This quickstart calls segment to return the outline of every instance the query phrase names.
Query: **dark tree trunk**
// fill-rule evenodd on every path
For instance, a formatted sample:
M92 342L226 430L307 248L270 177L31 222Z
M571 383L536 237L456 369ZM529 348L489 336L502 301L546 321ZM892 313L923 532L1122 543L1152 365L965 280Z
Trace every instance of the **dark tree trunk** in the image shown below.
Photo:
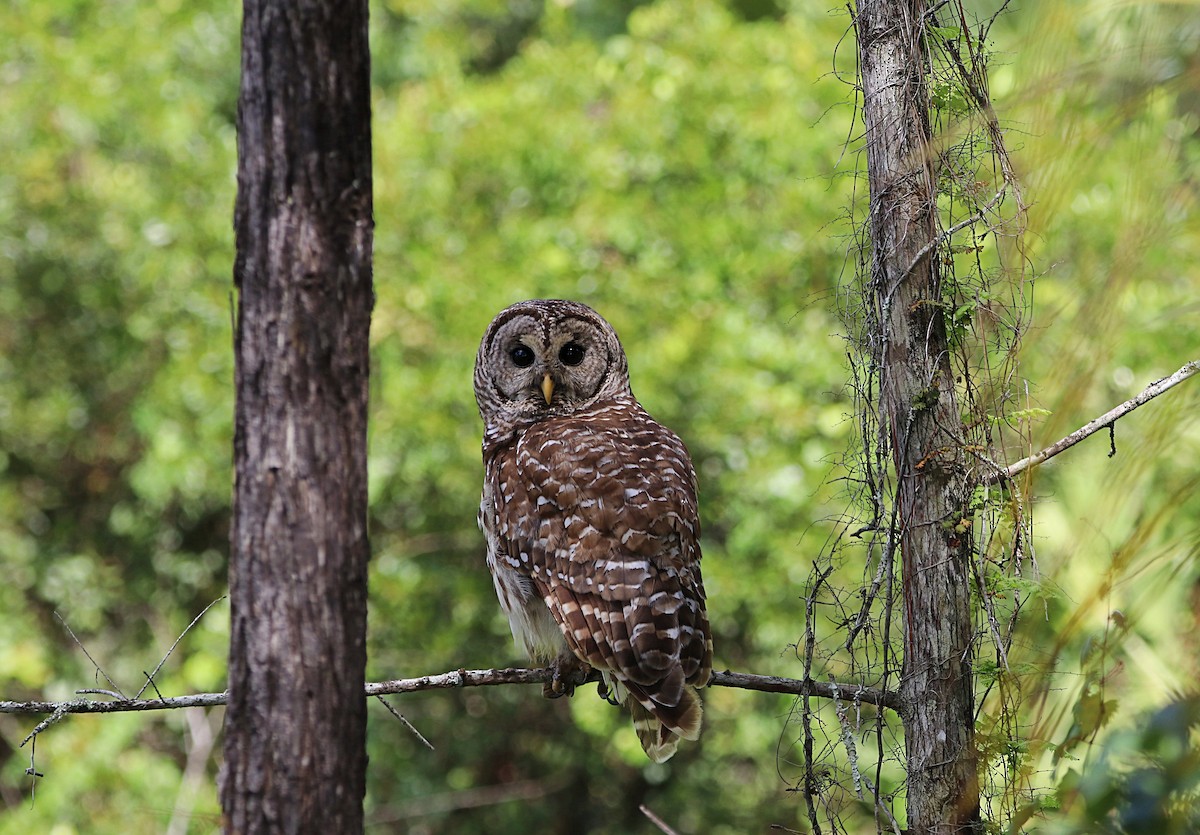
M367 3L363 0L245 0L238 127L239 165L236 211L238 314L236 341L235 485L230 586L232 609L228 704L221 797L227 832L361 832L366 763L364 678L368 556L366 454L369 319L372 306L372 203Z
M904 616L904 658L902 680L908 777L908 828L913 834L975 831L979 820L979 791L973 713L972 654L972 613L969 589L971 544L967 506L972 486L962 452L963 434L945 328L936 257L935 174L932 166L925 72L927 57L923 42L925 0L859 0L856 18L870 188L871 286L882 333L877 334L881 406L897 471Z

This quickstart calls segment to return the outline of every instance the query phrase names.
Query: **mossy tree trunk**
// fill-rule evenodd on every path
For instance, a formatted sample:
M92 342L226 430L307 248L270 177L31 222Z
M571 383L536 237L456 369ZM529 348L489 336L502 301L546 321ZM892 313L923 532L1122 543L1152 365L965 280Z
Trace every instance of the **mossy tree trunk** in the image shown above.
M957 399L939 282L935 183L925 70L928 64L923 35L925 0L860 0L855 10L870 192L871 291L881 332L874 334L880 378L879 404L897 474L898 534L901 548L904 632L902 683L908 778L907 809L910 833L976 832L979 826L978 756L974 737L970 579L971 541L967 511L972 484L962 448L964 433Z

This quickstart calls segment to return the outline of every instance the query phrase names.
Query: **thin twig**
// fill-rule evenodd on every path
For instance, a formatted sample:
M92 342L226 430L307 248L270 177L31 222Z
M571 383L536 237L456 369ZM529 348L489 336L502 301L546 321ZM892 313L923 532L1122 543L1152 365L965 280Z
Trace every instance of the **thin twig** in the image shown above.
M1186 364L1173 374L1150 385L1135 397L1114 408L1046 448L1005 468L986 473L982 478L983 485L992 484L1012 478L1028 469L1038 465L1076 444L1119 419L1150 400L1200 372L1200 359Z
M907 268L893 289L908 279L920 264L923 259L938 246L950 240L954 234L971 225L982 221L988 212L1006 195L1008 183L997 191L988 202L981 207L976 213L954 224L940 233L921 248L913 257ZM892 295L889 290L889 300Z
M804 767L803 793L814 835L822 835L815 797L817 793L814 765L811 699L811 695L804 695L801 700L803 705L802 716L804 735L803 751ZM816 578L812 583L811 589L805 598L805 635L804 680L811 680L811 673L816 644L814 609L821 586L833 570L832 562L824 571L818 569L814 562L814 571Z
M879 787L875 785L864 774L863 778L874 797L876 808L884 813L889 822L894 835L901 835L902 832L896 819L887 805L883 803L879 791Z
M434 747L425 736L418 731L413 724L381 695L377 695L376 698L388 711L411 731L429 750L434 751Z
M149 685L153 684L153 679L168 659L183 638L212 607L221 601L225 599L226 595L222 595L210 603L194 618L173 643L153 671L149 674L143 673L147 677L147 681L139 690L134 698L139 698Z
M75 691L76 695L104 695L119 701L127 699L122 693L116 691L100 688L87 688L83 689L79 689Z
M38 779L45 777L44 773L37 770L35 762L36 754L36 737L34 737L33 745L31 745L30 758L30 766L25 770L25 774L33 778L31 784L30 795L31 807L36 803L36 787Z
M143 675L146 676L148 684L152 685L154 688L156 696L161 699L162 698L162 694L157 685L153 680L154 673L148 673L143 670ZM146 685L143 686L136 695L135 698L141 695L144 690Z
M987 587L984 549L989 539L982 530L979 541L982 546L974 550L975 559L972 566L973 572L987 620L989 633L992 639L1002 666L1006 672L1010 672L1004 638L999 625L992 596ZM981 527L987 524L987 517L982 514L983 518L980 523Z
M116 692L119 693L121 698L125 698L123 693L117 685L99 665L91 655L83 644L73 631L64 618L55 610L53 615L59 620L75 642L88 659L93 665L96 671L105 678Z
M677 835L676 831L667 824L647 807L645 804L639 804L639 810L665 835Z
M863 779L859 769L857 751L854 739L854 731L851 727L848 719L846 709L843 705L842 700L834 696L835 712L841 728L843 745L847 753L847 757L851 770L855 793L860 800L866 800L862 789Z
M64 718L68 713L72 712L64 705L56 705L52 711L39 711L42 713L50 713L50 715L39 723L34 728L25 738L21 743L21 747L32 740L36 740L37 735Z

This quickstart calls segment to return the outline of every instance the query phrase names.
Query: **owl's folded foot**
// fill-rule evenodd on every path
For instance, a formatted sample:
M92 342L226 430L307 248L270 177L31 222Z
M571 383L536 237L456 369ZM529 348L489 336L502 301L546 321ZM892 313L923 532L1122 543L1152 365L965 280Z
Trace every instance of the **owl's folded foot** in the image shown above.
M563 696L571 696L577 686L585 681L590 671L590 666L569 652L564 652L550 662L549 666L553 675L552 680L543 684L543 695L547 698L559 698Z
M597 692L600 698L612 705L617 706L621 705L623 700L615 683L610 687L607 679L603 675L598 683Z

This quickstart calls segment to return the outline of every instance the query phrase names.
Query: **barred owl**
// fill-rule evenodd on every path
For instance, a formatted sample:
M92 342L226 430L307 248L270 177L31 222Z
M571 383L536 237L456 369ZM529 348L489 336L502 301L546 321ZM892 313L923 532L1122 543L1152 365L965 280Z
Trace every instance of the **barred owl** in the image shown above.
M483 453L485 472L479 522L487 541L487 563L516 643L534 660L549 662L556 673L545 694L562 695L567 672L587 666L601 673L603 695L629 706L640 742L650 758L660 763L673 755L680 739L698 738L702 711L697 691L710 679L712 649L701 574L695 473L681 439L651 418L631 393L626 356L612 326L587 305L561 300L531 300L510 306L495 317L482 339L474 372L474 390L484 426Z

